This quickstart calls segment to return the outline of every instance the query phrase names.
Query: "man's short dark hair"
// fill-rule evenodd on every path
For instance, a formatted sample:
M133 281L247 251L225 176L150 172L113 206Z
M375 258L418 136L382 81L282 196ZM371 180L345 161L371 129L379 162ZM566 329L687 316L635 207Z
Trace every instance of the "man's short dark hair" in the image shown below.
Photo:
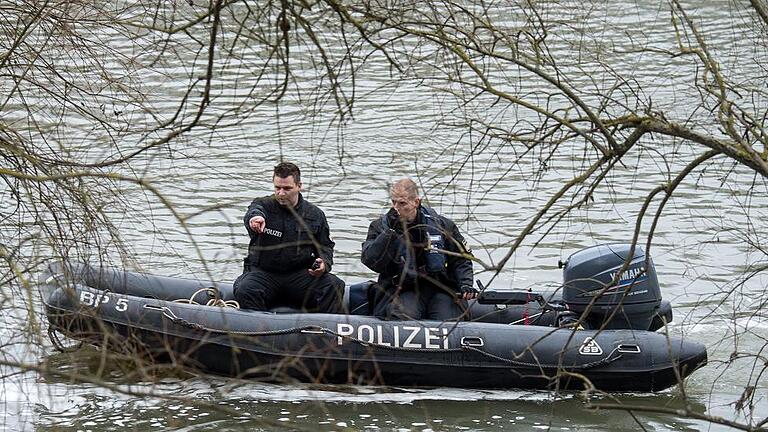
M276 176L282 178L286 178L292 175L296 184L301 183L301 175L300 170L297 165L289 162L282 162L277 165L274 168L273 176Z

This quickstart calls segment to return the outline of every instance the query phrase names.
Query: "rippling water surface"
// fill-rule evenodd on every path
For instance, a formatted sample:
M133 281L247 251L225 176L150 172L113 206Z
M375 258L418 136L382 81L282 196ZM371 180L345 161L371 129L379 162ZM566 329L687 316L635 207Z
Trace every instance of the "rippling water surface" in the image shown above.
M376 277L359 262L360 244L371 220L387 208L387 184L406 175L418 179L430 204L457 221L478 258L488 262L498 261L538 209L583 164L578 154L558 157L541 177L535 158L512 165L517 156L511 149L501 148L471 154L473 140L460 129L438 126L440 116L452 108L453 100L416 83L389 84L386 67L374 63L358 75L355 117L343 127L328 127L320 118L311 123L298 105L286 100L277 116L274 106L264 107L238 126L186 136L183 150L171 159L152 158L133 166L168 198L181 214L194 214L217 204L217 210L203 212L189 220L189 229L215 280L231 280L238 276L247 241L240 217L252 198L271 193L270 171L281 155L302 167L306 197L326 211L336 245L335 272L350 284ZM263 430L568 430L591 431L638 430L636 422L627 412L587 411L579 393L429 389L261 384L208 377L165 377L156 382L121 382L119 367L105 381L139 393L155 393L180 398L176 400L119 394L92 384L77 384L28 372L3 380L5 426L57 430L110 430L164 428L207 431L224 429ZM676 319L669 332L705 342L712 361L688 380L686 390L691 410L730 417L745 382L746 369L732 368L723 374L720 362L734 347L721 345L735 331L748 331L739 341L745 351L761 347L768 336L767 322L750 318L764 295L765 277L755 277L741 287L728 284L748 271L751 250L734 229L748 222L739 191L722 187L721 178L728 174L730 184L747 190L755 179L748 173L713 167L711 175L681 187L658 226L652 250L664 297L672 301ZM681 143L651 141L660 153L635 164L631 157L607 180L611 187L595 195L594 204L575 212L542 240L535 234L526 241L492 285L494 289L554 287L562 277L556 263L582 247L631 238L643 196L668 177L664 154L693 152ZM171 276L206 277L194 244L175 218L148 193L132 193L132 211L118 219L135 268ZM660 106L685 119L698 95L689 93L688 59L675 59L658 66L652 57L627 52L618 64L640 81L660 83L651 97ZM673 43L667 6L658 7L640 2L612 2L601 17L617 24L606 29L596 19L592 34L580 35L598 42L623 44L622 34L641 24L646 36L667 44ZM743 14L743 6L721 1L704 4L696 11L717 39L713 49L725 56L740 44L728 21ZM708 424L671 415L637 413L638 421L649 430L702 430ZM680 409L685 403L678 390L672 389L654 395L615 395L620 402ZM750 214L760 230L768 208L768 199L761 194L751 200ZM162 75L146 80L170 96L184 91L185 81L176 88ZM87 348L72 369L92 370L98 352ZM91 144L83 131L84 148L93 156L112 151ZM565 38L553 44L554 54L566 52L573 41ZM229 107L226 93L211 103L216 110ZM63 357L45 352L26 354L66 363ZM6 315L6 335L23 324ZM731 288L739 294L722 303L720 293ZM226 87L238 77L231 75L216 84ZM492 275L478 272L477 278L487 282ZM739 68L735 61L724 61L725 68ZM728 328L723 318L736 316ZM592 65L574 64L588 72ZM576 13L562 20L579 20ZM586 73L582 85L592 83ZM764 399L759 409L768 411Z
M27 417L9 418L6 425L10 428L20 421L34 422L38 427L71 430L104 430L172 428L186 430L246 429L251 430L289 429L294 430L523 430L637 430L637 424L627 414L604 411L597 412L585 410L577 393L556 395L542 391L519 391L468 390L449 388L422 389L346 386L277 385L210 378L167 379L149 384L133 383L134 388L180 399L174 400L118 395L98 387L48 382L44 393L30 394L38 403L26 412ZM617 398L627 404L660 404L666 407L680 409L685 406L678 395L668 392L653 395L641 394L623 394ZM644 425L656 430L697 430L699 426L693 422L653 414L641 416ZM701 411L704 407L694 402L694 408Z

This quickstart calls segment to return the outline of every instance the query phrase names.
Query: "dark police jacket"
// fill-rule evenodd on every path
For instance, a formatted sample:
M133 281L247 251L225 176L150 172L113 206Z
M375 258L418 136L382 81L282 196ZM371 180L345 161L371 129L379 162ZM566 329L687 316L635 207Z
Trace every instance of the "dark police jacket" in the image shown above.
M472 262L464 256L441 254L441 267L437 272L433 262L431 267L428 262L428 254L437 252L428 250L426 238L430 237L438 243L442 243L440 249L462 254L469 254L463 237L454 223L449 219L439 215L428 207L420 206L416 221L408 227L411 242L409 246L404 237L388 227L385 216L378 218L370 224L366 240L362 246L362 261L368 268L380 274L378 280L381 289L391 292L399 286L406 290L420 278L424 280L436 280L442 285L458 293L461 286L472 286L473 282ZM443 239L436 239L439 234Z
M280 205L273 195L253 200L244 217L244 223L250 237L249 254L245 261L245 271L258 269L278 273L286 273L309 268L317 257L323 258L329 273L333 263L333 250L335 243L330 239L329 228L325 215L318 207L308 202L299 194L298 204L293 210ZM266 218L265 231L259 234L250 229L249 220L256 215Z

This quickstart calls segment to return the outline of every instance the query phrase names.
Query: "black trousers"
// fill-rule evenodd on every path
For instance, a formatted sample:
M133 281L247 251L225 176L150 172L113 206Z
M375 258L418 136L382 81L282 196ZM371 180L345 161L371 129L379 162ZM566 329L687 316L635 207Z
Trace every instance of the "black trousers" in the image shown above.
M233 285L235 299L243 309L268 310L277 307L289 307L309 312L341 313L344 309L342 303L344 288L344 282L333 274L326 273L319 277L312 277L305 268L291 273L279 273L269 272L259 269L255 269L244 273L236 279Z
M453 294L440 287L436 287L430 284L422 284L421 286L398 291L389 286L389 292L378 299L374 307L374 315L387 319L401 320L424 319L442 321L454 321L461 318L467 306L465 300L457 300Z

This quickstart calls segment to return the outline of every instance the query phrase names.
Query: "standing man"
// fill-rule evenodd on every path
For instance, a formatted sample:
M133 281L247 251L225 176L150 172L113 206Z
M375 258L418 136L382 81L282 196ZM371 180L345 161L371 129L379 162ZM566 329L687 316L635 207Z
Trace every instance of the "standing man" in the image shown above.
M234 297L243 309L267 310L276 306L287 306L309 311L337 313L342 311L341 301L345 283L330 273L335 243L330 239L329 228L325 215L319 208L305 200L301 194L302 186L299 168L294 163L283 162L274 167L273 180L275 191L273 195L253 200L244 217L244 223L250 238L248 255L244 261L244 272L234 283Z
M373 299L373 314L383 318L406 319L456 320L463 315L461 304L466 308L466 300L475 298L478 292L473 286L472 262L463 238L455 224L449 219L439 215L432 209L422 205L416 184L411 179L402 179L395 183L390 190L392 208L370 224L366 241L362 244L362 263L379 274L378 282L379 288Z

